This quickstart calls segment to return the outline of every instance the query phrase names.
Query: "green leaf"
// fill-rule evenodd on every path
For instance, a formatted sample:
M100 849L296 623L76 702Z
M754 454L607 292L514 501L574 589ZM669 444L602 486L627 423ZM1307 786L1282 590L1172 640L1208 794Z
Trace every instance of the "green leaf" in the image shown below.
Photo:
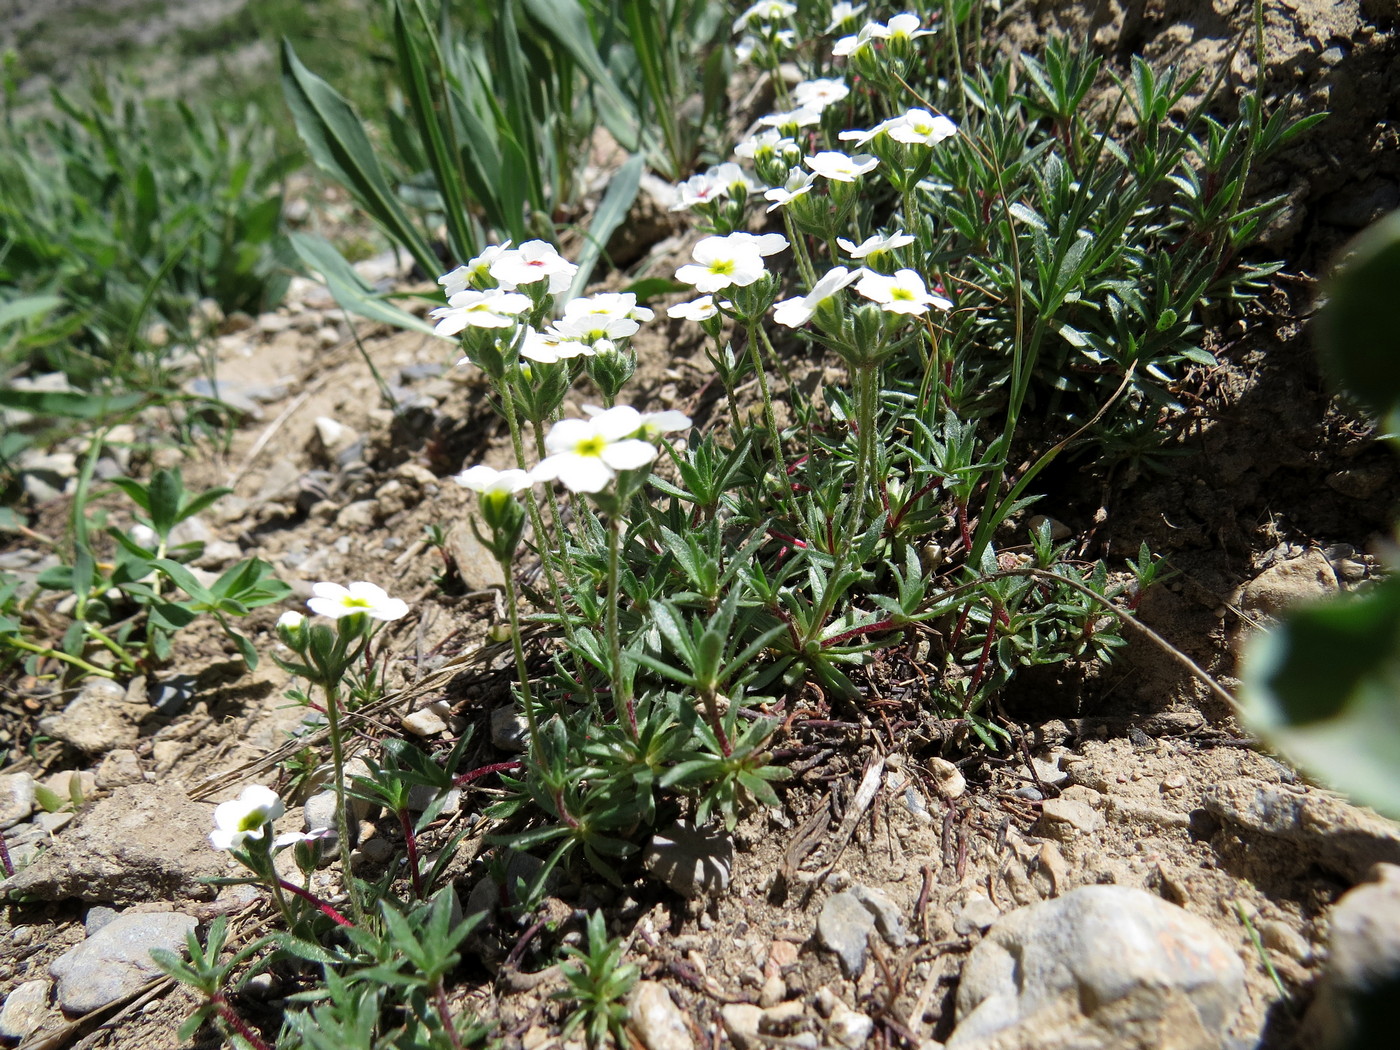
M310 269L319 272L337 303L347 310L363 317L426 334L435 335L433 327L417 317L377 297L331 243L316 235L301 233L288 235L291 245L304 264Z
M434 273L439 265L433 252L397 199L379 163L365 129L347 101L326 82L302 64L289 41L284 39L282 47L282 86L298 132L317 166L342 183L381 226L412 255L425 273Z
M0 389L0 408L18 409L39 416L56 416L65 418L94 420L127 412L141 405L146 396L139 393L90 393L75 391L43 391Z
M184 490L181 476L178 470L162 469L157 471L152 478L148 488L149 510L153 530L164 540L168 539L171 530L179 519L180 506L183 500Z
M585 243L577 258L578 269L569 292L571 298L582 294L611 235L625 219L637 195L644 166L644 156L636 153L613 176L588 228Z
M1360 595L1350 595L1289 612L1279 626L1254 638L1246 650L1241 695L1243 714L1262 735L1306 769L1344 792L1392 817L1400 817L1400 580L1390 578Z
M1400 430L1400 325L1395 324L1393 298L1400 287L1400 211L1396 211L1359 234L1327 286L1327 301L1319 313L1317 325L1324 366L1347 391L1378 416L1387 431Z
M0 328L44 314L62 305L63 298L53 295L33 295L15 299L0 306Z

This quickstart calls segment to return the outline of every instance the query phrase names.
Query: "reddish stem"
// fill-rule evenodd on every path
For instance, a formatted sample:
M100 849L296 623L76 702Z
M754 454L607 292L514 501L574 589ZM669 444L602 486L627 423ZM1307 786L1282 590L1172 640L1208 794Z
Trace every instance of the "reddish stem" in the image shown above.
M411 880L415 897L419 900L423 900L423 889L419 867L419 862L416 835L407 809L401 809L397 813L404 836L408 861L410 868Z
M490 764L470 771L454 778L452 782L453 787L461 787L475 780L493 773L517 770L523 768L523 762L519 760L513 760Z
M221 1019L241 1037L257 1050L272 1050L269 1045L233 1008L221 991L211 996L211 1001L214 1005Z
M887 619L875 623L856 627L825 640L822 644L824 649L838 644L850 638L873 633L882 633L896 628L897 624L891 619Z
M286 880L280 878L277 880L281 888L311 903L320 911L339 925L346 927L354 927L353 923L328 903L310 892Z

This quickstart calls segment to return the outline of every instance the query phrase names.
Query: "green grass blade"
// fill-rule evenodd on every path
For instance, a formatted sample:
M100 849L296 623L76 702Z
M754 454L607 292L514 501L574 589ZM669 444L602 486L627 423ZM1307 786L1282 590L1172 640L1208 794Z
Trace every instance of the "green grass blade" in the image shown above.
M308 268L320 273L332 295L344 309L363 317L427 334L434 334L433 327L417 317L376 297L350 265L328 241L317 236L303 233L292 233L288 239L297 255Z

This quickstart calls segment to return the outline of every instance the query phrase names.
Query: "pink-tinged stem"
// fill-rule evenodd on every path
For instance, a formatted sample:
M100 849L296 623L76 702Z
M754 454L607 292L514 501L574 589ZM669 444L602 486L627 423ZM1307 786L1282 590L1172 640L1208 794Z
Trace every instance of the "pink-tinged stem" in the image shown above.
M406 849L414 895L419 900L423 900L423 890L419 868L418 852L415 833L408 811L404 809L397 812L405 840Z
M839 644L851 638L868 634L888 632L896 628L895 620L887 619L876 623L860 626L841 633L826 640L822 644L825 649Z
M339 925L346 927L354 927L353 923L328 903L310 892L288 881L279 878L277 881L281 888L311 903L320 911Z
M487 765L470 771L453 778L453 787L461 787L479 778L495 773L519 770L523 767L523 762L519 760L512 760Z
M222 993L215 993L211 999L221 1019L243 1039L247 1041L256 1050L272 1050L269 1045L232 1007Z

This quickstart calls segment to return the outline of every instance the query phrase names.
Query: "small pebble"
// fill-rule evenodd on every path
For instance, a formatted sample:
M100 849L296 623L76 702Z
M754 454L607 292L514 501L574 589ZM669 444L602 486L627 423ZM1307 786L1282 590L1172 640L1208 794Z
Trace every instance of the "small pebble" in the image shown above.
M1187 777L1183 774L1174 774L1164 779L1161 783L1161 789L1164 791L1172 791L1179 790L1185 787L1188 782Z

